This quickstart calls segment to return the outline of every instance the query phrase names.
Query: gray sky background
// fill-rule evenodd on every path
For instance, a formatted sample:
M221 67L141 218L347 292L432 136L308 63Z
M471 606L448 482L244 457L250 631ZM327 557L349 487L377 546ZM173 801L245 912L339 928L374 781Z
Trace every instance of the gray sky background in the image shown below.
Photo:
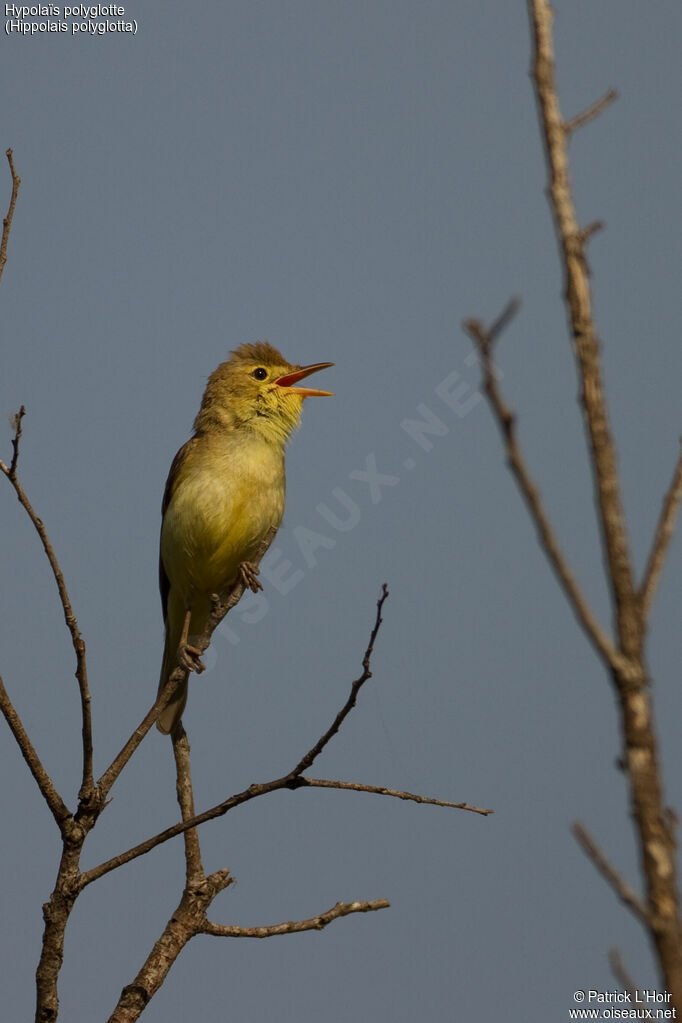
M2 37L0 147L12 146L22 184L2 286L1 415L26 405L21 478L56 547L88 647L98 771L102 771L153 700L163 645L156 575L160 500L170 460L188 436L207 375L240 342L266 337L294 362L335 361L324 382L337 397L309 403L288 457L289 508L276 544L295 584L285 597L270 584L260 605L236 609L214 640L207 674L192 682L187 715L198 809L288 770L331 722L359 668L383 580L391 592L372 670L357 709L315 767L314 775L384 785L495 808L491 818L343 792L281 793L255 801L201 831L206 869L229 866L238 880L212 907L213 920L250 926L315 915L339 900L389 898L392 909L339 921L323 932L258 941L195 939L145 1013L148 1023L233 1019L263 1021L564 1020L576 988L613 989L606 950L616 943L639 986L656 986L655 970L642 932L576 847L568 826L582 819L627 879L639 885L612 694L549 571L510 477L460 323L470 315L492 318L513 293L524 303L498 350L506 395L518 412L522 442L566 552L598 615L608 624L608 609L531 84L525 4L306 0L179 4L139 0L125 7L138 35ZM573 140L571 154L579 217L608 224L590 245L596 308L633 548L641 570L676 456L680 426L680 59L682 11L677 0L558 2L555 27L562 110L570 117L614 85L620 101ZM0 622L2 676L54 780L71 806L78 783L79 721L73 657L46 561L24 514L6 484L0 488L3 611ZM175 841L93 885L78 902L67 937L60 1017L73 1023L105 1020L167 921L182 888L182 843ZM42 904L54 884L58 833L4 725L1 733L3 1020L32 1019ZM85 848L87 868L177 821L170 744L154 731L113 790L114 799ZM682 806L679 698L681 549L675 540L651 620L649 653L669 803ZM444 423L427 452L401 426L423 404ZM372 460L397 481L375 493L351 474ZM345 517L337 487L356 504L351 528L337 529L318 506ZM453 409L437 393L445 380L465 385ZM7 167L0 172L0 209L10 199Z

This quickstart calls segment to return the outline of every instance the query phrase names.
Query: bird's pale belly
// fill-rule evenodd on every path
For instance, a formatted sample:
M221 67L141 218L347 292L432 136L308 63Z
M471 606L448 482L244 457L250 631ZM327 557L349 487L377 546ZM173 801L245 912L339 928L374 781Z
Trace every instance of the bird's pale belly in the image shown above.
M212 474L207 480L206 472L189 475L177 489L165 515L161 540L161 552L172 589L183 596L186 606L191 606L194 596L223 592L236 580L240 564L255 557L259 545L270 527L279 527L284 509L284 477L282 472L273 472L267 463L254 467L252 457L248 473L242 473L233 461L228 472Z

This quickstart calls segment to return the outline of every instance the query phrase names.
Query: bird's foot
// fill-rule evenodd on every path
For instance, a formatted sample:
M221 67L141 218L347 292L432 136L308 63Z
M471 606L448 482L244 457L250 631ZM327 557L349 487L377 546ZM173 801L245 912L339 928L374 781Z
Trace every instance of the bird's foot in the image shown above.
M181 642L178 648L178 661L181 666L188 671L200 674L205 670L205 666L200 657L202 651L186 642Z
M257 577L259 573L259 568L249 562L245 561L239 565L238 573L240 580L245 587L256 593L264 588Z

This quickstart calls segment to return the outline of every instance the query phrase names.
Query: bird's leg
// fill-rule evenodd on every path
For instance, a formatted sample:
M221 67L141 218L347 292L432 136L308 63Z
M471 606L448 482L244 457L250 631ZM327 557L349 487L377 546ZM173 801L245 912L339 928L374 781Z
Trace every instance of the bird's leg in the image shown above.
M189 644L188 639L189 629L192 613L191 609L186 611L182 632L178 649L178 660L180 665L188 671L192 671L199 674L205 670L205 666L200 658L201 651L196 647Z
M246 561L239 564L238 572L239 578L245 587L256 593L264 588L258 579L259 570L258 566Z

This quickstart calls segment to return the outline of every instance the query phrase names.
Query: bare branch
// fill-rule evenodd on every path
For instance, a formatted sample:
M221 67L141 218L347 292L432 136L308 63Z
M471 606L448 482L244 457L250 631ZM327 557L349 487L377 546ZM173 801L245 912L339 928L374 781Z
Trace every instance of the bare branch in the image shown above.
M568 137L577 130L596 118L612 103L618 98L618 93L616 89L610 88L603 96L592 104L582 112L568 121L564 123L564 131Z
M13 480L16 476L16 472L19 454L19 443L22 433L22 421L26 411L25 406L22 404L18 412L11 417L11 424L14 430L14 435L12 440L13 454L9 471L9 477Z
M336 919L355 913L364 913L389 908L390 904L387 899L373 901L345 903L338 902L329 910L315 917L306 920L285 922L277 925L254 927L242 927L216 924L207 920L201 929L202 933L223 937L254 938L266 938L280 935L298 933L310 930L321 930Z
M618 654L610 639L602 629L574 577L563 554L543 506L539 492L532 479L517 439L515 414L507 406L500 389L491 354L491 349L500 332L500 324L505 325L509 322L510 315L509 310L516 311L511 302L489 331L477 319L464 322L464 328L474 342L481 360L484 390L503 438L509 466L528 508L538 534L539 541L577 618L586 634L607 664L612 665L618 660Z
M485 333L488 347L492 347L506 329L518 312L521 306L521 299L514 295L508 302L496 319Z
M548 0L528 0L534 47L532 71L549 176L549 197L564 269L566 303L582 388L581 398L590 446L591 458L601 530L608 566L608 578L615 607L619 638L624 654L631 656L640 650L642 637L618 478L615 446L609 423L602 377L600 346L593 319L589 275L581 233L575 213L568 160L567 135L559 105L555 79L551 8Z
M22 425L25 409L23 405L15 418L15 433L13 441L13 457L9 468L0 460L0 471L5 475L16 492L18 500L28 515L38 534L49 562L57 587L64 614L66 624L70 634L76 658L76 678L78 683L81 702L83 763L81 786L79 796L81 800L88 801L93 796L93 747L92 742L91 701L87 675L86 650L70 600L63 575L44 525L34 510L17 477L17 466Z
M16 205L21 179L17 174L14 166L13 157L13 152L10 147L6 152L6 154L12 178L12 189L9 207L6 217L3 220L3 227L2 238L0 242L0 280L7 260L7 249L11 227Z
M206 877L203 871L196 828L200 823L221 815L234 807L268 792L295 786L303 765L311 762L338 729L343 719L355 703L355 698L362 683L371 676L370 659L381 621L381 608L389 593L384 585L377 607L377 617L363 661L363 674L353 685L349 699L332 726L291 773L264 785L253 785L247 790L202 814L194 816L189 764L189 746L182 726L176 728L172 736L177 768L178 794L183 819L181 823L78 877L77 893L98 878L181 833L185 833L186 870L187 882L182 899L134 981L124 989L108 1023L134 1023L165 979L172 965L186 944L197 933L238 936L267 936L304 930L323 928L334 919L354 912L369 911L387 906L388 902L338 904L325 914L307 921L293 922L269 928L241 929L211 924L206 918L206 910L217 893L233 882L228 870L223 870ZM149 728L162 706L172 695L173 674L159 699L142 724Z
M646 906L635 893L611 864L588 832L578 821L572 825L572 832L586 855L590 858L598 871L605 879L618 897L648 928L651 924L651 918Z
M682 444L670 486L664 499L652 546L641 585L638 592L643 616L647 617L662 571L673 534L682 493Z
M492 814L495 810L476 807L466 803L443 801L411 793L378 786L374 786L357 783L319 779L313 779L302 776L294 787L312 787L327 788L356 791L392 797L403 800L411 801L421 804L459 809L486 816Z
M308 780L300 773L310 765L339 728L342 722L355 704L357 694L362 684L371 676L370 661L375 641L382 621L381 612L384 603L388 596L388 590L385 583L377 603L376 619L363 660L363 673L353 684L348 699L330 727L292 771L281 777L266 783L256 784L199 814L172 826L118 855L81 874L78 882L80 890L106 874L149 852L156 847L186 831L208 821L224 815L231 810L255 798L279 790L312 787L356 788L354 783L326 783L322 780ZM422 797L377 787L368 786L358 790L379 794L394 795L401 798L464 809L485 814L490 812L464 804L448 804ZM161 708L156 704L142 724L148 729ZM164 691L164 702L171 697L169 682ZM104 787L102 779L99 786Z
M365 792L408 800L429 805L466 810L486 816L495 811L476 807L466 803L451 803L382 787L320 779L309 779L305 776L294 776L288 774L266 783L256 784L192 818L174 825L116 856L81 874L78 882L80 890L106 874L130 862L191 828L224 815L233 809L260 796L284 789L293 790L309 788L331 788Z
M173 731L172 742L177 774L177 795L183 822L190 821L195 815L194 801L190 767L190 746L184 729L181 723ZM195 888L205 880L197 828L190 828L184 832L186 868L186 889Z
M358 692L364 682L371 676L370 661L373 648L381 623L381 609L389 594L385 583L377 605L376 619L363 660L363 673L352 685L348 699L330 727L291 772L268 783L256 784L202 813L175 825L82 874L79 880L80 889L107 873L150 851L157 846L200 824L223 815L232 809L259 796L285 788L295 788L302 771L312 764L315 758L338 730L342 722L355 704ZM98 786L103 799L129 757L142 740L163 707L172 697L175 684L180 684L184 676L181 669L177 669L172 675L159 698L121 752L100 780Z
M57 791L51 779L38 756L10 699L0 676L0 708L11 730L23 756L61 832L65 822L71 818L70 812Z
M616 621L619 657L610 668L618 699L633 820L636 828L647 894L644 920L657 952L666 990L671 993L675 1007L682 1008L682 925L678 887L675 838L666 809L658 753L652 702L644 654L645 624L641 595L635 584L617 468L616 450L609 422L603 383L600 346L592 312L592 299L583 237L577 223L570 179L567 146L568 138L560 111L555 80L551 6L548 0L528 0L534 54L532 70L549 178L549 197L564 272L565 301L581 385L581 399L588 440L608 580Z
M605 223L601 220L595 220L590 223L580 230L580 241L583 246L590 240L593 235L601 231L605 228Z

